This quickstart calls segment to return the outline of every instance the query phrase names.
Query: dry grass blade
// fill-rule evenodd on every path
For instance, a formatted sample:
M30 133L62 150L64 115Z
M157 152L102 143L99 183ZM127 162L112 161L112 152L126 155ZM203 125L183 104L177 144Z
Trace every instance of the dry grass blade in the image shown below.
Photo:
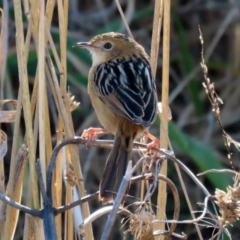
M162 76L162 112L161 116L160 135L160 142L162 148L168 148L168 105L169 83L169 72L170 38L170 10L171 0L164 0L163 3L163 64L162 69L163 67ZM157 218L161 220L165 219L166 198L166 183L160 180L158 187L158 196L157 203L158 207ZM159 174L166 176L167 174L167 161L164 161L161 169ZM165 223L160 223L157 227L164 231L165 228ZM159 239L164 239L163 235L156 238ZM158 8L160 8L160 4L158 4ZM155 3L160 2L159 0Z
M64 1L58 0L57 3L59 22L59 28L61 33L60 36L60 51L61 55L60 56L61 64L63 69L63 73L60 77L60 96L63 96L64 102L63 102L66 115L62 115L61 121L65 121L65 123L59 122L58 128L61 132L64 128L64 130L66 137L70 137L74 136L74 132L73 123L69 106L69 100L67 96L66 85L67 87L67 73L66 75L67 67L66 62L67 56L66 51L67 41L66 43L67 37L68 11L68 1ZM72 162L75 172L77 180L83 179L78 150L76 146L69 146L70 157L68 160ZM85 189L83 181L77 181L77 188L81 197L85 195ZM91 225L87 225L85 230L86 238L91 239L93 238L92 230ZM89 212L89 208L86 203L82 205L83 216L84 218L88 217L90 213ZM73 226L68 226L69 229L73 228Z
M18 101L17 102L16 118L13 136L13 141L11 155L11 162L9 179L8 186L8 196L10 196L10 198L13 194L14 186L16 183L14 182L16 169L17 169L16 161L15 160L17 152L17 147L19 131L20 120L22 105L21 107L22 97L21 86L19 89ZM5 227L10 225L10 219L7 219L10 217L11 219L13 209L11 207L7 207L7 215ZM5 234L7 234L6 231ZM20 195L19 198L20 200Z
M74 239L73 234L74 230L73 215L73 209L69 209L71 210L68 210L66 215L65 222L65 240L72 240ZM68 183L66 186L66 198L65 202L68 203L72 202L72 188Z
M36 231L36 229L41 229L42 227L41 219L34 217L30 215L26 214L25 221L26 226L24 228L24 234L23 239L44 239L44 236L42 231Z
M53 14L54 9L56 2L55 0L48 0L46 4L46 18L48 22L48 24L45 24L49 27L51 25Z
M8 43L7 39L8 37L7 28L6 24L8 20L8 5L6 0L5 3L5 8L7 16L4 19L4 13L2 9L0 7L1 21L0 44L0 100L4 99L3 98L3 86L5 74L6 67L7 53L7 49ZM4 137L6 141L7 140L7 136L1 129L1 146L0 167L0 191L5 192L5 185L4 180L5 178L3 158L5 156L7 148L7 142L3 139ZM6 117L4 113L1 108L1 114L0 112L1 119L0 124L5 118L6 120ZM2 216L0 216L0 220L2 223L3 219ZM0 209L2 209L2 203L0 203ZM7 117L9 120L9 116Z
M27 144L30 150L29 151L31 183L34 187L33 204L37 208L39 205L38 192L36 175L35 170L35 162L34 164L35 157L33 135L32 124L31 119L30 98L29 93L27 72L26 63L26 55L25 51L23 30L22 13L21 5L19 1L14 1L15 18L17 35L17 52L19 68L20 87L19 90L19 99L17 109L17 118L15 127L14 132L14 137L12 149L12 157L10 174L9 191L9 195L13 197L14 184L16 184L14 181L14 175L16 167L16 163L14 160L16 152L18 137L19 127L19 123L21 108L21 104L23 105L25 120L26 118L25 124L26 128ZM13 219L17 220L18 215L16 211L12 211L10 206L7 207L7 212L5 229L8 229L5 232L5 239L10 239L9 237L14 233L15 223L11 220ZM21 195L20 191L18 195L18 201ZM22 182L17 183L22 185ZM22 181L21 177L19 180Z
M58 70L60 74L64 74L61 63L59 57L57 53L56 47L52 38L50 31L50 29L47 23L49 22L46 22L45 28L48 39L52 52L58 68Z
M6 70L7 55L8 45L8 22L9 18L8 11L9 11L8 7L8 1L6 0L4 0L4 5L3 3L4 9L0 9L1 15L1 24L0 43L0 100L2 100L4 96L3 97L4 89L4 81Z
M161 0L159 0L155 2L155 7L153 24L152 39L151 46L151 50L150 59L151 67L154 79L156 76L157 65L158 59L159 50L160 40L160 35L162 26L163 12L163 1Z
M11 199L16 202L20 202L22 195L22 188L24 172L26 164L26 159L28 152L28 148L27 150L26 146L22 146L19 150L13 162L14 162L15 166L15 172L13 173L12 182L11 182L10 181L6 191L6 195L9 196L9 190L11 190L10 187L13 187L12 192ZM18 218L19 212L20 211L15 208L13 208L9 206L6 206L6 204L2 204L1 207L1 218L0 223L1 221L0 227L1 225L1 236L5 239L12 239L14 236L16 226ZM3 220L2 216L6 216L4 218L8 219L9 217L8 223L7 220L3 223L1 220ZM6 225L7 224L8 224L9 228L7 230ZM10 183L12 184L11 186Z
M30 171L33 194L33 204L35 208L39 207L39 196L37 184L37 180L35 168L35 150L33 136L32 120L30 102L30 95L28 85L27 67L26 60L26 56L24 44L23 25L22 18L22 14L21 3L16 0L14 2L15 17L17 37L17 51L19 71L19 76L21 85L22 95L22 102L24 114L26 129L27 141L27 145L29 149L29 157Z
M56 167L54 173L53 185L52 190L54 194L53 195L53 203L55 207L61 206L62 202L62 183L63 181L62 177L63 167L62 169L63 163L63 155L62 151L60 151L57 157L56 163ZM58 239L60 239L62 235L62 215L58 215L55 220L56 222L56 227ZM63 139L63 133L61 132L57 132L57 144L59 144Z
M39 18L38 39L38 81L38 101L39 133L39 144L40 162L41 168L44 178L43 177L45 185L46 177L46 153L45 149L46 143L46 134L45 130L46 116L45 101L46 97L46 90L45 69L45 34L41 34L46 32L45 31L45 4L42 0L39 4Z
M120 4L118 0L115 0L116 4L118 8L119 13L120 13L122 19L125 27L127 31L129 36L133 38L133 36L129 27L129 25L125 16L123 12Z
M58 111L60 114L60 118L63 123L66 137L68 136L72 136L75 134L71 134L72 130L68 118L66 118L67 115L66 110L70 112L70 101L67 94L67 96L65 100L68 104L68 109L65 108L61 97L60 90L57 80L56 74L49 55L47 55L47 59L48 67L46 68L47 72L48 80L52 89L53 95L54 96ZM65 158L68 162L71 158L74 167L74 171L77 179L80 179L84 178L82 177L78 158L79 158L77 151L77 150L78 149L73 146L69 146L68 152L70 153L69 157ZM80 190L80 195L83 196L85 195L85 191L84 189L83 182L81 182L77 181L76 183L78 187L81 191ZM67 188L69 188L68 193L68 200L71 200L72 189L70 192L71 187L67 184ZM85 213L83 214L86 218L88 215L88 208L86 202L84 205ZM73 227L71 229L69 225L65 225L69 227L66 229L68 233ZM89 232L90 236L91 236L91 231ZM89 228L91 227L87 226L85 226ZM70 220L70 216L69 214L69 218ZM72 214L71 217L72 219ZM72 236L67 236L70 237Z

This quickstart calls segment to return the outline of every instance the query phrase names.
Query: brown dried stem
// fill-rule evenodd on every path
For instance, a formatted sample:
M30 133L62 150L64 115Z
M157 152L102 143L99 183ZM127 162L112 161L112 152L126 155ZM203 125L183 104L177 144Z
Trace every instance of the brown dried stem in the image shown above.
M211 83L210 79L208 76L208 69L204 59L204 42L202 33L200 28L199 26L200 37L199 35L201 46L202 46L201 57L201 66L203 73L205 82L203 83L202 83L209 100L211 104L213 113L222 132L222 137L228 153L228 158L230 162L232 169L235 170L235 167L231 156L231 152L230 148L232 143L240 152L240 143L231 138L224 129L221 119L220 112L220 104L224 104L222 100L217 94L214 87L214 83Z

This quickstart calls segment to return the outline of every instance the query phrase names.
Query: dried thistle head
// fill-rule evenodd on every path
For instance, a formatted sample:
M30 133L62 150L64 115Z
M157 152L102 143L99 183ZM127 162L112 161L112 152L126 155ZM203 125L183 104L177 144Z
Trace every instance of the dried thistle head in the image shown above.
M71 186L75 186L77 183L77 178L75 173L74 168L71 162L69 160L67 163L67 168L64 175L65 175L65 178L70 185Z
M72 93L68 90L67 96L68 96L69 105L70 109L71 112L78 108L80 104L79 102L75 101L75 96L71 94Z
M240 214L240 187L239 176L235 178L235 182L232 188L230 185L225 193L223 190L216 189L215 194L216 199L218 199L214 202L218 205L220 214L219 220L224 224L222 225L228 225L232 224L238 220L239 220Z
M153 233L153 220L155 220L155 215L146 204L142 205L141 205L131 217L129 224L129 229L124 233L130 232L136 239L141 240L153 240L155 239Z

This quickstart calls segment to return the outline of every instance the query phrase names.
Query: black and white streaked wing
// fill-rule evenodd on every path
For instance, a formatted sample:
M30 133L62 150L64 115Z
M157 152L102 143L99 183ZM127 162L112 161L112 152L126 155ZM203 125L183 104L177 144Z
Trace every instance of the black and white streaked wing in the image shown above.
M155 118L156 113L157 99L155 83L152 77L151 70L148 62L134 56L127 59L123 58L110 61L100 65L97 67L94 78L96 90L100 99L116 113L132 121L136 124L142 125L147 128L151 125Z

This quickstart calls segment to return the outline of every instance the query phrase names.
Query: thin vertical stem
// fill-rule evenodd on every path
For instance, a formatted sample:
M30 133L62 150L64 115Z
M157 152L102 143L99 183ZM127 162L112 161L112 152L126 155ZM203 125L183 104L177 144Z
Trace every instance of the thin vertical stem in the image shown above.
M161 117L160 136L160 140L161 148L168 148L168 108L169 86L169 66L170 44L170 10L171 0L164 0L163 7L163 23L164 21L163 28L163 57L162 70L163 68L162 77L162 110ZM160 180L158 188L158 197L157 204L158 208L157 217L160 221L165 219L166 199L166 183ZM160 174L167 176L167 161L164 161L161 169ZM165 229L165 223L159 223L158 226L161 230ZM159 236L158 239L164 239L164 236Z
M29 157L30 173L30 177L32 185L33 197L33 207L37 209L39 208L39 196L37 178L35 168L35 151L33 133L32 119L30 101L30 96L28 84L28 79L26 59L24 40L23 26L22 15L21 1L17 0L14 0L14 10L16 27L16 31L17 53L19 76L22 92L22 101L25 123L26 129L26 133L27 145L29 149Z
M43 1L39 1L39 28L38 37L39 41L38 48L38 80L39 78L38 87L38 106L39 116L38 114L39 120L39 146L40 162L41 168L43 175L44 183L46 186L46 163L45 134L45 113L46 109L45 108L46 90L45 83L46 85L45 76L45 23L45 2Z
M160 36L162 24L162 18L163 6L163 2L162 0L158 0L156 1L155 2L155 7L153 23L152 37L151 48L150 60L152 72L154 79L156 76L156 72L158 59L160 40Z

